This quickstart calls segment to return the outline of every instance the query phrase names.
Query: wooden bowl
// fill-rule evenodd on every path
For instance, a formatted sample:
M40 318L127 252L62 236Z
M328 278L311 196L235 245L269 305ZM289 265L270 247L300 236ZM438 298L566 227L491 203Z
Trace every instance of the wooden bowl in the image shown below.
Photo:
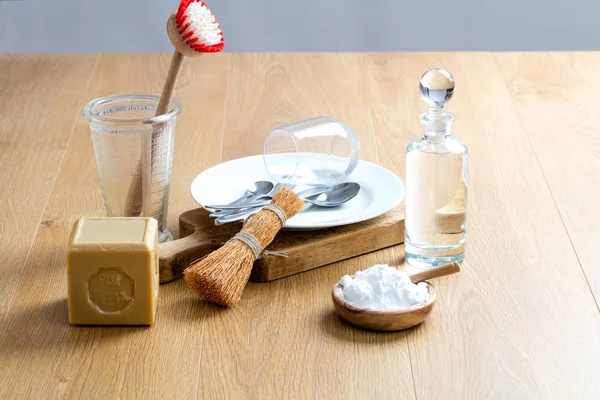
M346 321L358 327L378 331L396 331L410 328L420 324L428 317L432 310L437 297L437 293L435 289L429 282L425 282L427 285L429 296L424 304L414 306L401 310L384 310L380 311L371 309L366 309L358 307L346 301L343 296L342 287L338 284L334 285L332 292L332 299L337 312Z

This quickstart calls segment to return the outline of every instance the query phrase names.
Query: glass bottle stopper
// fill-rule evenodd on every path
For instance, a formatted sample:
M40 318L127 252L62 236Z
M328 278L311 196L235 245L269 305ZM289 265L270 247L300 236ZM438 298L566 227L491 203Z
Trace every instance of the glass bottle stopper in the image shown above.
M454 92L455 84L454 78L447 70L440 68L433 68L426 71L421 77L419 86L422 99L432 108L437 109L443 109L444 105L450 100Z

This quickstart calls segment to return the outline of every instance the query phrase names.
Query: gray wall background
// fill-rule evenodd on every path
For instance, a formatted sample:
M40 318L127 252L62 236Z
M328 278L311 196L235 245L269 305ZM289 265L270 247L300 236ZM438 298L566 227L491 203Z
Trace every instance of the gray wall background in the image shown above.
M460 0L451 1L428 0L206 0L221 23L225 35L227 51L390 51L437 50L535 50L600 49L600 0L496 0L492 1ZM166 19L178 7L178 0L0 0L0 52L172 52L165 30Z

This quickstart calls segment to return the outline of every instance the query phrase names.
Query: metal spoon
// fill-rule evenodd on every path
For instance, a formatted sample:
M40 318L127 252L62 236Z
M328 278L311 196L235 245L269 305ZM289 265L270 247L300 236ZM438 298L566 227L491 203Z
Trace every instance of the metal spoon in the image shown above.
M311 188L297 194L309 203L323 207L334 207L348 201L357 195L360 190L360 186L358 183L350 182L346 182L334 186L330 188ZM228 210L246 208L262 207L269 204L269 201L262 201L258 202L244 203L240 205L215 205L207 206L208 208L222 210ZM318 193L313 193L316 189ZM306 192L312 192L311 194Z
M232 202L228 205L235 205L240 204L251 199L268 194L273 190L274 186L273 182L265 181L257 181L250 185L247 189L245 194Z
M272 186L271 190L266 193L257 193L253 196L247 198L241 201L227 204L228 205L207 205L206 208L215 210L219 210L211 213L209 217L213 217L217 218L222 216L229 215L235 213L244 208L252 207L253 202L260 200L267 201L271 201L265 199L271 199L280 188L285 187L293 190L294 186L293 184L286 184L278 183ZM324 190L320 190L319 193L323 191Z
M340 184L336 185L329 189L319 194L303 198L304 201L320 207L336 207L354 198L359 192L361 188L358 183L350 182Z
M297 193L304 201L320 207L336 207L350 200L356 196L360 190L360 185L357 183L349 182L340 184L325 190L321 189L320 193L315 193L315 188L310 189ZM261 208L270 203L268 202L253 203L252 208L246 208L228 215L218 217L215 221L216 226L243 220L249 216L261 210Z
M231 206L236 205L240 205L247 202L256 200L261 199L270 194L276 186L272 182L266 181L255 181L252 185L248 187L244 195L228 204ZM220 211L210 215L216 217L231 214L233 211Z

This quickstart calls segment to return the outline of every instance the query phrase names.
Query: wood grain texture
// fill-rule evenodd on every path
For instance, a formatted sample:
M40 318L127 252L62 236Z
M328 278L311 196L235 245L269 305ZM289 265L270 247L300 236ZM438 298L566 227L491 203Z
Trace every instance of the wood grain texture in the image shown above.
M322 115L329 116L342 121L358 135L361 145L360 158L369 161L377 161L377 149L369 109L368 94L362 78L362 62L359 54L306 53L293 55L277 53L250 53L234 55L231 82L228 100L226 131L223 153L224 160L228 160L256 154L262 154L264 139L271 130L298 121Z
M412 381L405 334L401 332L387 333L375 333L358 330L339 319L333 308L330 293L332 287L342 275L353 273L377 263L394 263L394 256L390 250L383 250L354 259L268 283L249 283L239 304L233 309L226 310L209 305L207 310L199 393L199 398L226 398L234 395L238 398L333 398L347 399L374 398L380 399L413 398ZM218 364L219 368L211 367Z
M600 215L598 198L600 194L600 116L597 107L597 95L600 90L600 53L561 53L497 54L496 58L518 113L532 146L532 150L540 164L573 246L576 251L599 308L600 304L600 269L598 265L598 244L600 240Z
M93 72L99 57L95 55L45 56L33 55L0 55L0 172L0 247L2 254L0 288L0 324L5 318L22 274L24 264L38 229L53 224L53 220L43 220L42 216L70 138Z
M152 328L117 327L101 329L69 326L67 320L65 265L65 248L72 225L79 216L102 215L104 211L88 125L84 118L80 117L43 219L55 221L38 232L20 285L0 338L0 377L0 398L36 398L42 393L49 398L139 398L152 397L195 398L201 349L203 310L182 282L163 287L160 294L156 323ZM184 66L176 95L186 105L177 124L175 158L187 161L173 166L172 191L170 205L171 221L176 221L178 213L193 206L188 194L189 184L197 172L219 161L219 154L209 150L220 147L222 141L225 92L229 75L230 55L203 58ZM108 94L134 91L155 92L159 90L167 70L169 57L165 55L105 55L101 59L87 95L89 99Z
M470 152L467 260L459 274L434 282L441 297L427 324L407 333L417 398L590 398L600 392L600 386L594 376L600 367L600 318L541 171L493 56L489 54L460 53L444 54L381 54L365 55L366 75L370 85L375 126L379 141L389 150L380 152L382 164L396 172L401 169L397 155L390 152L390 142L400 150L422 133L418 115L427 108L420 99L416 79L431 66L445 67L453 74L457 83L455 95L446 108L458 116L453 133L468 144ZM391 101L398 93L402 93L402 101Z
M102 55L94 72L98 55L0 56L0 139L1 257L0 309L7 317L0 324L0 398L371 398L375 399L596 398L600 392L600 314L597 306L599 277L594 266L598 200L595 146L599 122L593 103L599 53L549 54L424 53L370 54L236 54L212 55L184 61L175 96L184 106L177 123L168 226L175 234L180 213L197 207L189 195L189 184L198 173L222 160L260 153L263 139L272 128L317 115L330 115L348 124L361 137L362 158L380 164L403 177L406 145L421 134L418 114L426 109L419 98L417 81L423 71L435 65L450 69L457 81L456 94L447 107L458 116L454 131L470 148L467 260L459 274L434 280L438 295L434 310L424 323L405 332L381 333L357 330L335 316L330 290L340 277L381 262L397 266L402 260L401 245L268 283L249 283L237 308L227 310L198 301L182 280L161 286L156 324L149 328L70 327L67 321L65 250L72 224L78 217L104 214L88 125L80 111L84 102L98 96L134 91L159 92L167 72L170 55Z

